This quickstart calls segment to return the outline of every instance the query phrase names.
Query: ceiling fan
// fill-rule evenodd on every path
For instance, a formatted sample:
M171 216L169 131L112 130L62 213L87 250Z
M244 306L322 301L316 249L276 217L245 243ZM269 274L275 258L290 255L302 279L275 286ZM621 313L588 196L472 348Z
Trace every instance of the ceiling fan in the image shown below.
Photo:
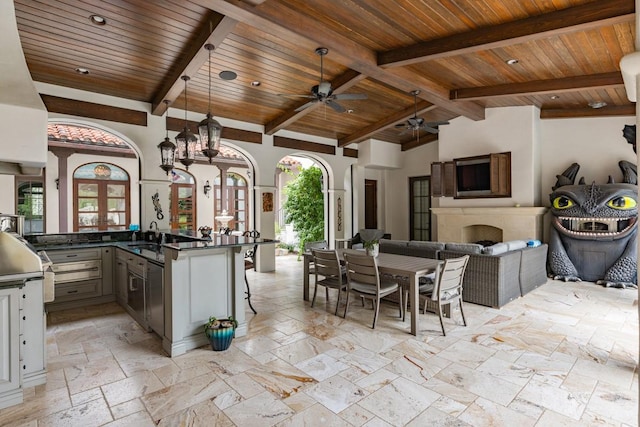
M399 134L402 135L410 131L417 135L419 141L419 132L423 130L436 135L439 131L438 126L449 124L449 121L443 121L425 122L425 119L417 117L417 96L420 92L420 90L414 90L410 92L414 97L414 116L408 119L406 122L395 125L396 129L403 129L405 130Z
M359 94L354 93L350 94L345 93L341 94L334 94L330 82L324 81L323 70L323 58L328 52L328 48L318 47L315 51L316 54L320 56L320 81L318 85L314 85L311 89L310 94L302 95L285 95L290 96L302 97L312 99L308 102L295 109L296 112L301 111L317 103L322 103L329 106L335 111L339 113L345 112L346 110L343 106L336 102L338 100L358 100L367 99L367 95L363 93Z

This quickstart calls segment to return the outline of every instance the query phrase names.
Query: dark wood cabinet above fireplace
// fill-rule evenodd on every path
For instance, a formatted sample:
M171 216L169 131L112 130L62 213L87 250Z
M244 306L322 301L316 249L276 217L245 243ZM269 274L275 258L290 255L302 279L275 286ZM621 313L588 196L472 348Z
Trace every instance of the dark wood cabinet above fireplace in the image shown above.
M493 153L486 155L462 158L458 158L448 162L435 162L431 164L431 196L436 197L453 197L457 199L511 197L511 152Z

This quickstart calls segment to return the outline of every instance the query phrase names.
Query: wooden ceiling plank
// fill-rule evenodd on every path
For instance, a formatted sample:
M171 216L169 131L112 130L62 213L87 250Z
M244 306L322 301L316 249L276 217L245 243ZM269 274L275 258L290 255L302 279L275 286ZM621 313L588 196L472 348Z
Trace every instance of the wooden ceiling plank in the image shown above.
M417 106L417 114L416 111L415 106L411 106L388 117L376 123L374 123L359 130L358 131L338 140L338 147L343 147L348 144L361 142L379 132L387 129L402 121L414 116L414 114L421 115L438 107L426 101L421 100Z
M208 43L218 46L237 25L237 21L231 18L218 14L217 12L211 11L205 22L204 28L199 29L195 40L189 44L180 56L181 58L177 64L173 67L171 72L165 77L162 84L153 97L152 102L152 114L157 115L162 115L166 111L167 105L163 100L175 101L183 91L184 85L184 81L181 80L181 76L186 75L191 76L195 75L202 66L208 59L209 52L203 47Z
M486 98L512 96L517 96L576 91L583 90L587 88L597 88L618 87L624 85L620 72L611 72L592 75L580 76L546 80L542 80L482 87L464 88L455 89L451 90L450 96L452 100L476 100Z
M267 2L255 7L238 0L194 0L196 3L247 24L256 27L285 39L299 38L315 41L319 45L329 48L332 53L334 60L360 73L396 88L401 91L406 92L416 89L422 90L419 97L456 114L465 116L474 120L484 119L484 108L471 102L467 103L459 103L449 100L447 88L440 88L434 92L434 82L424 85L425 79L421 80L423 84L416 85L416 76L412 72L410 77L391 73L378 66L376 52L358 44L352 40L327 28L317 21L297 12L278 2Z
M500 47L571 32L596 28L607 25L635 20L635 0L597 0L589 3L535 16L478 29L379 53L378 58L378 65L382 67L398 67L429 60Z

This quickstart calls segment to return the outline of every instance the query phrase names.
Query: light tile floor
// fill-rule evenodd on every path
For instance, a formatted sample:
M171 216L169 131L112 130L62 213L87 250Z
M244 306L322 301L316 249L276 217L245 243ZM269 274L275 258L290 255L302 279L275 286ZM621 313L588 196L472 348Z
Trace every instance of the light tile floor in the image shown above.
M234 341L229 351L214 352L204 347L172 359L162 355L159 337L143 331L116 303L49 314L47 334L48 376L47 384L26 390L24 404L0 411L0 426L428 426L637 426L638 402L638 323L637 290L606 289L591 283L551 282L498 310L466 303L467 327L454 325L452 320L444 319L449 335L442 337L435 314L420 315L421 334L418 339L408 334L409 324L398 321L396 307L384 304L376 330L369 329L373 312L354 301L347 320L334 316L321 291L313 309L302 300L302 263L290 256L277 258L277 273L249 273L257 315L247 311L250 334Z

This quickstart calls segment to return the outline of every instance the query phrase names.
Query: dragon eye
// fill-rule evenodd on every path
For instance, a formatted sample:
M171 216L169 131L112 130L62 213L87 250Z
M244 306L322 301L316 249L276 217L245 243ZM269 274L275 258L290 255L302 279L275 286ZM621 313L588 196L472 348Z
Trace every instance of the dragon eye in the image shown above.
M567 209L573 206L574 206L574 202L569 198L565 196L557 196L553 201L553 208L558 209Z
M637 206L637 202L634 198L627 196L619 196L621 197L616 197L607 202L607 206L615 209L626 210L635 208Z

